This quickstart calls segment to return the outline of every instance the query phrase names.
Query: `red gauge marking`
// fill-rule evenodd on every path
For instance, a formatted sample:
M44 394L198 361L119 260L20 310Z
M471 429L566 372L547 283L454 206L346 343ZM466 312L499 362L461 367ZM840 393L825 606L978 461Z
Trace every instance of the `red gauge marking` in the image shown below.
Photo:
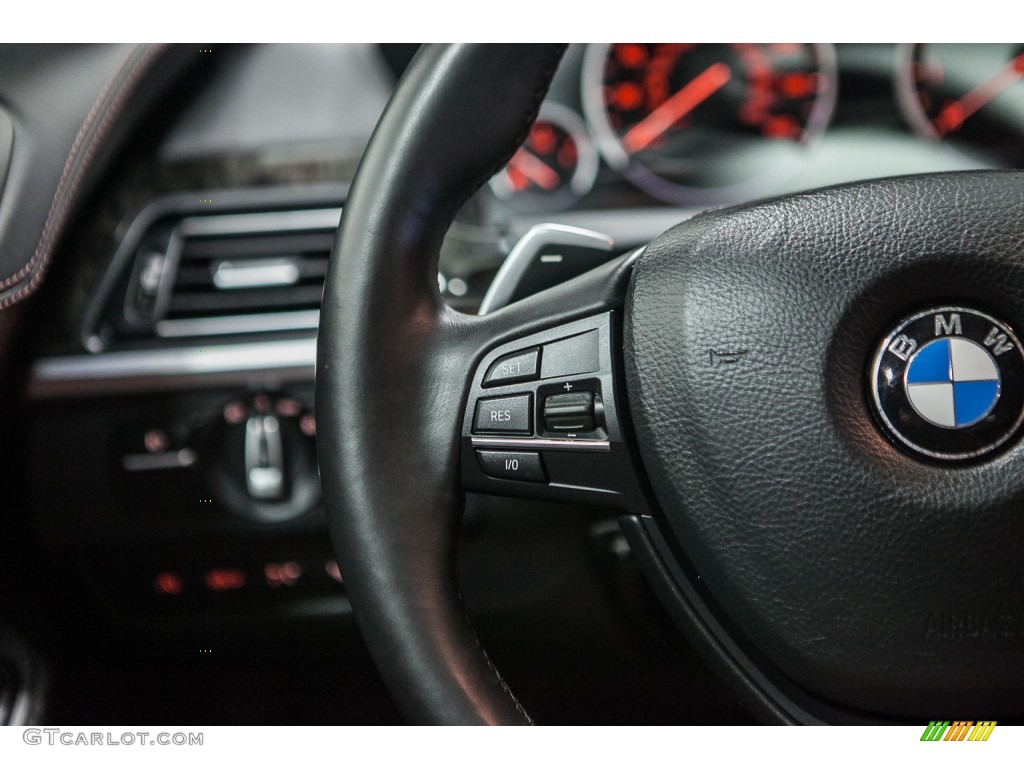
M616 57L621 64L628 68L637 68L644 64L647 58L647 52L643 45L637 44L621 44L616 47Z
M671 94L669 90L673 75L681 58L695 46L691 44L658 44L652 54L650 60L643 68L639 74L645 94L645 102L653 109L668 100Z
M1018 80L1024 75L1024 54L1019 54L1007 64L1004 68L957 100L946 103L932 122L939 135L942 136L959 129L968 118Z
M545 123L539 123L534 126L528 139L528 143L532 149L541 154L548 154L554 151L557 145L557 137L553 128L549 125Z
M719 90L731 79L732 71L727 64L720 62L711 65L627 132L623 138L623 145L629 154L633 154L643 149L662 135L676 123Z
M560 178L557 172L527 150L520 148L508 163L509 172L518 172L544 190L554 190L559 186Z
M817 81L817 77L815 73L791 73L783 76L780 81L779 85L779 89L782 95L789 99L805 99L815 94L818 88Z
M778 139L795 140L799 138L802 129L796 120L791 115L775 115L768 118L762 127L762 131L765 136L774 139Z
M644 93L641 87L635 83L629 82L625 82L617 85L611 89L608 95L608 101L616 108L623 111L631 111L640 108L644 101Z

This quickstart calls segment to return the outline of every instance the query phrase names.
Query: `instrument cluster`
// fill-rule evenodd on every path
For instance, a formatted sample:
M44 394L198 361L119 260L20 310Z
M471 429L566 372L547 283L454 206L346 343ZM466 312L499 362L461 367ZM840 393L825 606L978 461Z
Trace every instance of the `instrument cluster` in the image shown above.
M906 44L902 45L617 43L573 47L524 145L491 183L492 192L514 209L530 213L588 206L588 195L627 185L649 200L687 207L732 203L797 189L879 175L972 168L1024 168L1024 46L1013 44Z

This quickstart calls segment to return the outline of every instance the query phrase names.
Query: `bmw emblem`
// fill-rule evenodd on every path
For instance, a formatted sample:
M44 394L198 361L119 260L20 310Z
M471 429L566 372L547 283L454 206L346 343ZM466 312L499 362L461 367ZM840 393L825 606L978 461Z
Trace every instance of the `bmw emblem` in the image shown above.
M877 350L870 373L871 392L876 411L888 433L906 448L918 454L939 460L964 460L979 457L999 447L1012 437L1024 418L1024 349L1009 326L984 313L963 307L941 307L913 315L894 328Z

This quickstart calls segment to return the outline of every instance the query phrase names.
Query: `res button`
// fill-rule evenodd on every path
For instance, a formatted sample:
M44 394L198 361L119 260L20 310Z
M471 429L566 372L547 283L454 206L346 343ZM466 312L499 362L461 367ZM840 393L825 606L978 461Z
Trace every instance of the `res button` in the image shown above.
M534 349L518 352L502 357L492 364L484 379L483 386L514 383L536 379L539 374L539 362L540 358L539 349Z
M473 429L474 433L530 434L532 430L531 417L531 395L516 395L518 396L479 399L477 403Z

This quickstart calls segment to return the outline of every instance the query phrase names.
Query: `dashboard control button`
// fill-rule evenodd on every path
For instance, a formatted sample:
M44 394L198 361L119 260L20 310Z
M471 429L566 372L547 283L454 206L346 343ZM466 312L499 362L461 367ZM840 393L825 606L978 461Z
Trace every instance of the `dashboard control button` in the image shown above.
M539 373L540 352L537 347L529 350L518 352L502 357L492 364L484 379L484 386L492 386L533 380L537 378Z
M477 460L483 472L492 478L515 480L524 482L541 483L547 482L542 461L540 454L535 452L525 452L476 450Z
M541 373L541 378L564 377L599 371L599 339L597 329L579 335L544 345L543 350Z
M577 391L547 396L544 402L543 416L545 429L550 432L592 432L595 428L595 408L594 393L589 391Z
M258 415L250 418L247 423L244 450L247 487L249 495L255 499L281 499L284 494L284 468L283 445L278 419L270 415Z
M473 431L477 433L505 433L530 434L532 430L531 417L531 395L526 394L508 397L478 399L475 415Z

